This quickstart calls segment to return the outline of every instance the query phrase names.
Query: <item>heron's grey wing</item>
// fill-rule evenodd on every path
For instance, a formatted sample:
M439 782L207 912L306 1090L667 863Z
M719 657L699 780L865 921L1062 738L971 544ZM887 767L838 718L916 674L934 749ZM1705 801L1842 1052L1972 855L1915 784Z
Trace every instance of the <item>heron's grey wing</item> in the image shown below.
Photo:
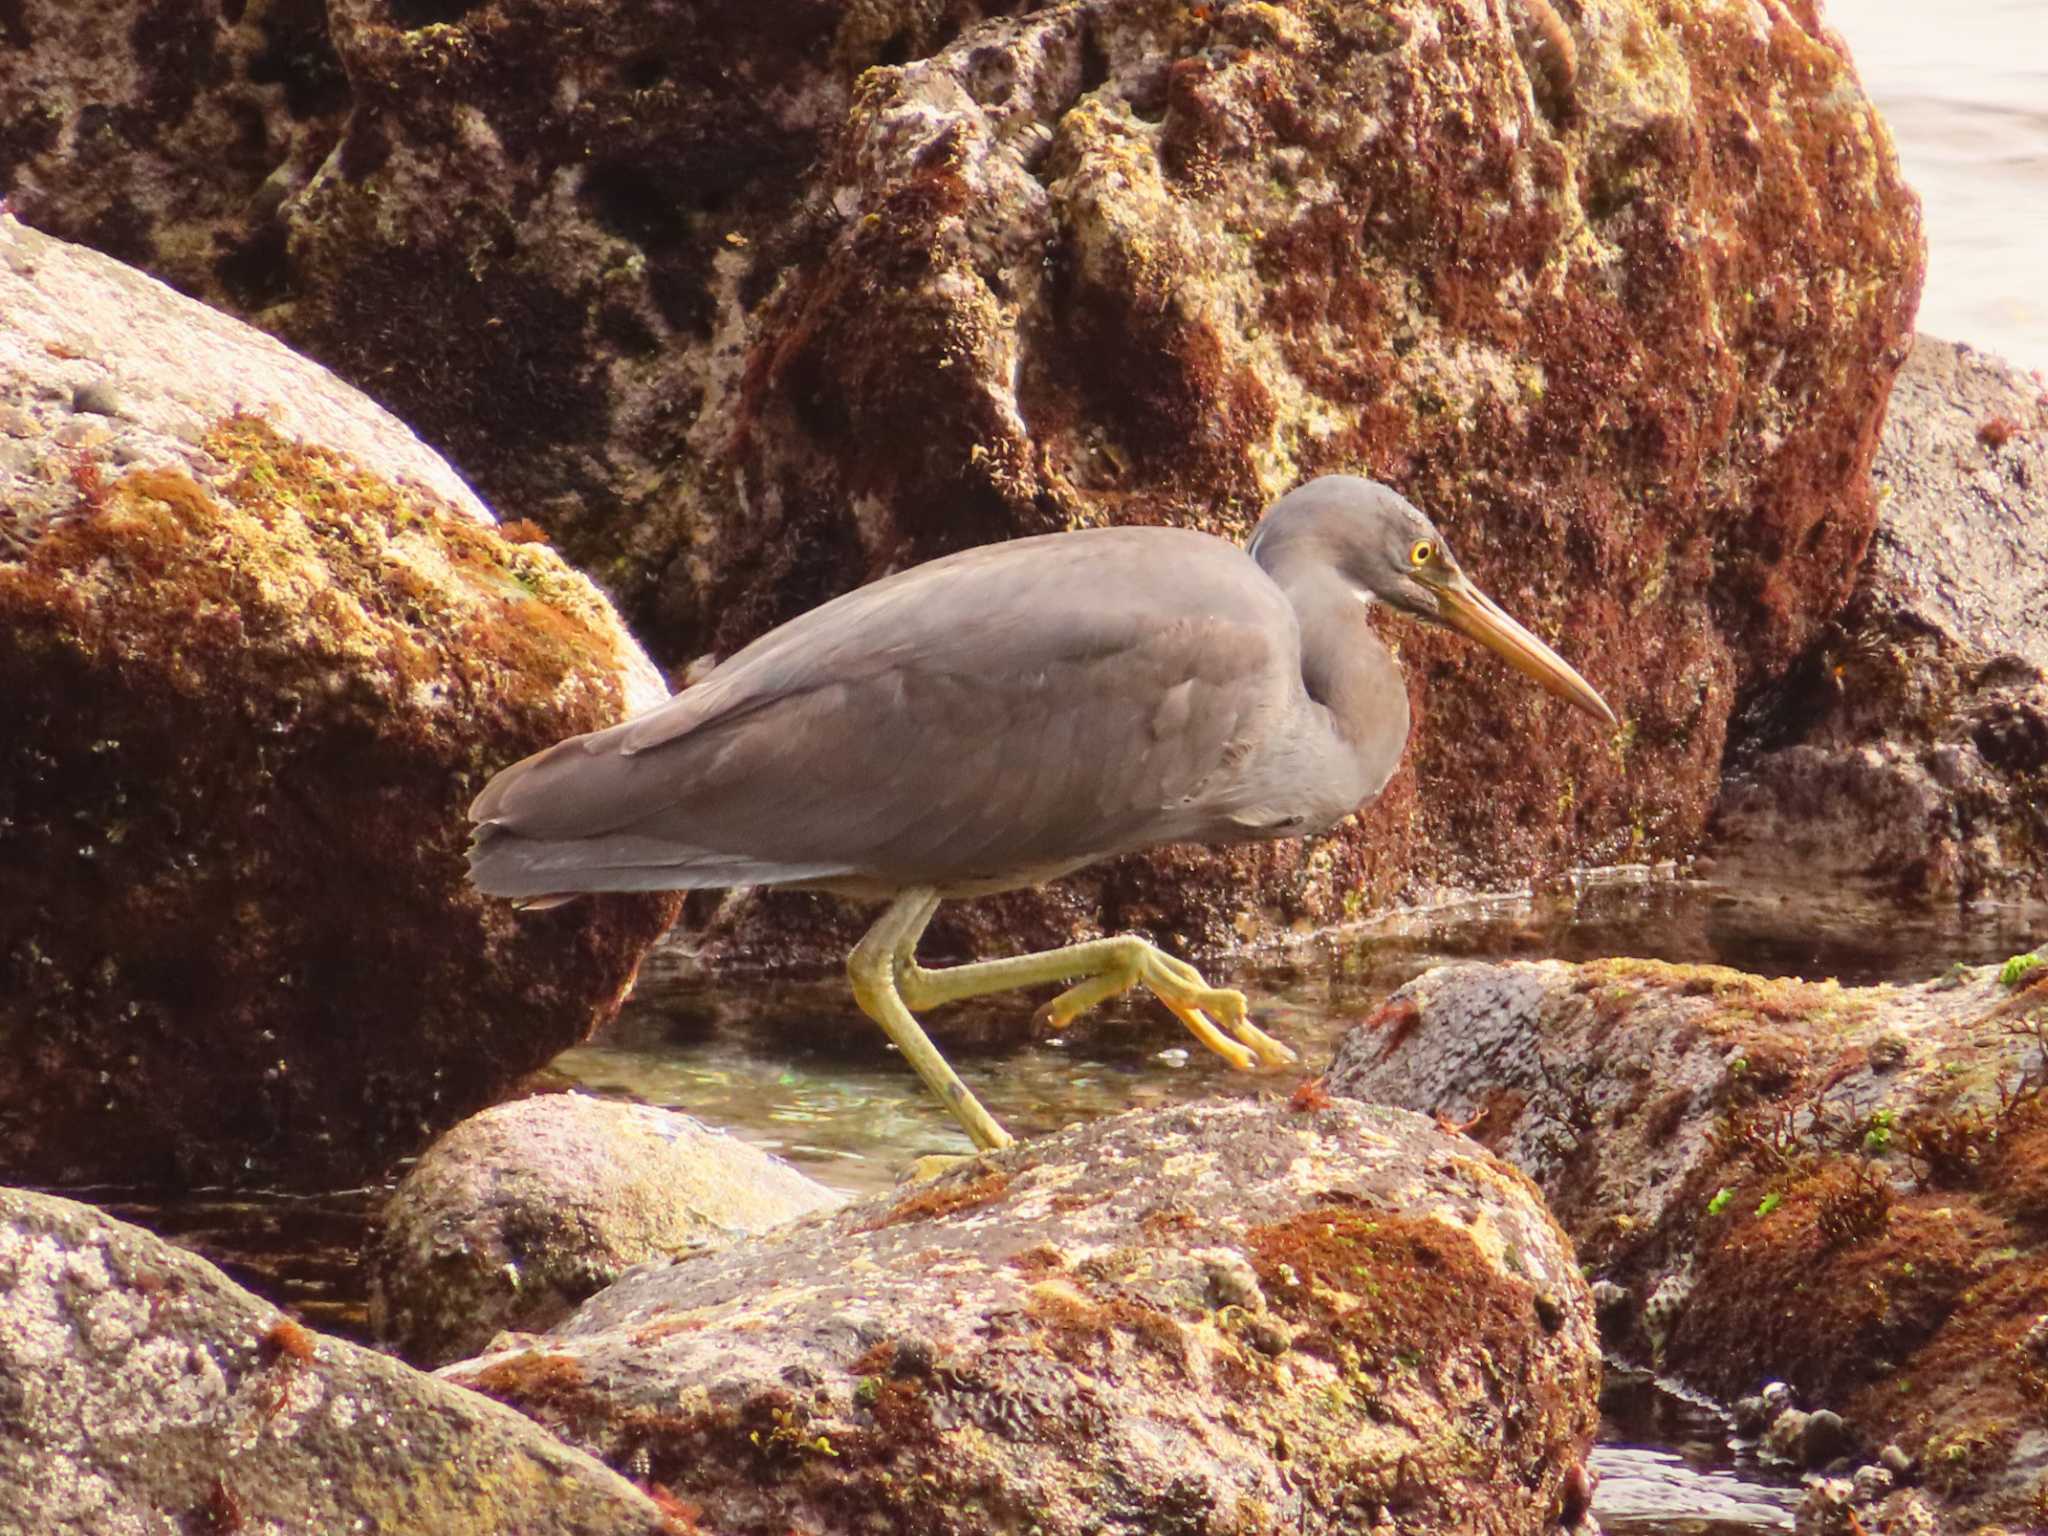
M1298 680L1298 640L1285 599L1234 546L1173 530L1113 530L992 546L860 590L768 636L663 709L611 730L566 742L511 770L480 797L474 814L519 838L562 845L524 850L529 888L574 889L608 863L681 885L816 880L854 873L905 883L989 878L1209 832L1233 810L1234 773ZM686 713L678 707L714 687L718 692Z

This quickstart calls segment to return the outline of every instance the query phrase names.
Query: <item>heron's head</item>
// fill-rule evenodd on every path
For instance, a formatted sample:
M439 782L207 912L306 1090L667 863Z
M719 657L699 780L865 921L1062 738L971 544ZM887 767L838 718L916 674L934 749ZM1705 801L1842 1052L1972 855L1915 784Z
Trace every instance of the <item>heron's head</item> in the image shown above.
M1298 487L1269 508L1254 535L1249 552L1270 572L1310 564L1332 570L1360 601L1377 602L1424 621L1451 628L1487 646L1553 694L1610 723L1616 718L1603 699L1577 672L1476 587L1463 572L1443 536L1422 512L1386 485L1354 476L1325 476Z

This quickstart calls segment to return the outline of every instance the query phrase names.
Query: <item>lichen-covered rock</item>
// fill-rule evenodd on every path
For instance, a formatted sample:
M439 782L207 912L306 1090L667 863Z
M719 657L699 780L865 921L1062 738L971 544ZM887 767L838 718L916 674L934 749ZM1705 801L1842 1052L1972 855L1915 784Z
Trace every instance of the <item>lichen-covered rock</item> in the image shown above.
M1813 0L1595 0L1563 8L1486 0L1183 5L1180 0L1063 0L1000 16L969 0L610 5L603 0L333 0L326 42L345 65L351 106L337 147L270 215L261 319L400 411L499 501L528 511L623 599L672 664L733 647L817 601L899 565L980 541L1086 523L1172 520L1241 536L1264 501L1318 471L1359 469L1389 479L1442 521L1482 583L1586 668L1628 722L1609 736L1448 637L1402 633L1418 711L1411 764L1358 826L1315 844L1133 859L1055 893L942 916L937 942L1052 940L1102 921L1217 944L1270 921L1315 923L1438 884L1525 883L1532 870L1680 852L1703 826L1735 697L1777 675L1841 598L1875 519L1867 466L1919 283L1918 219L1881 127ZM85 229L135 177L80 154L84 93L72 95L16 178L27 215ZM735 949L806 933L823 953L844 937L813 897L726 908L711 937ZM248 40L198 43L225 94L249 90ZM45 0L21 0L28 51L67 47ZM148 232L174 256L213 220ZM237 295L199 260L178 270L227 303ZM255 8L218 21L221 38L249 32Z
M524 1536L603 1536L680 1531L651 1499L610 1470L500 1406L361 1347L311 1333L238 1287L197 1256L73 1201L0 1189L0 1532L23 1536L61 1531L100 1536L169 1532L520 1532Z
M415 1364L436 1365L481 1352L500 1330L539 1331L553 1326L636 1263L676 1256L840 1204L840 1196L759 1149L681 1114L564 1092L542 1095L491 1108L455 1127L424 1154L387 1202L370 1256L370 1323L375 1336Z
M604 723L660 695L660 681L596 589L544 546L499 529L453 474L387 413L275 342L97 254L0 219L0 720L0 1170L19 1181L335 1183L378 1171L584 1035L616 1005L673 900L633 897L522 918L464 883L465 804L493 769L567 732Z
M2034 1518L2048 1495L2048 1438L2031 1430L2048 1406L2048 1364L2025 1347L2028 1330L2048 1307L2048 966L1974 969L1925 985L1860 987L1764 979L1718 968L1608 961L1441 966L1408 985L1342 1043L1325 1086L1470 1122L1470 1133L1535 1176L1593 1272L1672 1305L1634 1344L1668 1371L1729 1399L1777 1377L1759 1405L1769 1419L1797 1401L1812 1410L1784 1454L1796 1459L1894 1440L1917 1459L1926 1487L1968 1520Z
M443 1372L513 1404L616 1465L639 1466L731 1536L876 1529L945 1536L998 1532L1251 1535L1289 1527L1537 1532L1549 1528L1594 1427L1599 1358L1587 1290L1560 1235L1522 1176L1418 1116L1339 1100L1325 1109L1209 1104L1119 1117L984 1157L927 1183L702 1256L629 1274L547 1337Z
M1793 863L1824 878L1855 875L1921 897L2048 896L2048 566L2040 547L2048 519L2048 397L2039 382L1965 346L1921 337L1896 384L1874 470L1884 499L1881 520L1848 605L1781 685L1767 691L1747 719L1714 820L1717 851L1752 862Z

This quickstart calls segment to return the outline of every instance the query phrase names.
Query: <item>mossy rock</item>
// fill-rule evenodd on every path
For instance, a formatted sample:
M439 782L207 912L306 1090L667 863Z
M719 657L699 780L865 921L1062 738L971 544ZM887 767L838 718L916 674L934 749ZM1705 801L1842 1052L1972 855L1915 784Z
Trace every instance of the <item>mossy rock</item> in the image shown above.
M453 475L392 418L306 360L97 254L47 240L0 218L0 387L26 451L0 465L9 517L0 527L0 717L0 980L0 1171L35 1183L338 1183L370 1178L591 1030L620 1000L645 949L674 913L670 898L627 898L524 919L466 887L464 807L491 771L568 733L608 723L661 689L600 593L543 544L496 526Z

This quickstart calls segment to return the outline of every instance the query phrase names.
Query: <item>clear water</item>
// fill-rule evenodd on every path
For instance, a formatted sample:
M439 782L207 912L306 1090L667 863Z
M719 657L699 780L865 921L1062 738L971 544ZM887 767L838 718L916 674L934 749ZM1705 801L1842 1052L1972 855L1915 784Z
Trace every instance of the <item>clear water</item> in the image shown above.
M1300 1053L1304 1071L1320 1071L1346 1031L1413 975L1447 959L1638 957L1725 964L1765 974L1836 978L1851 984L1935 976L1955 962L1992 963L2027 949L2048 930L2042 910L2014 907L1907 914L1840 886L1800 889L1748 869L1692 882L1625 872L1577 882L1542 898L1495 899L1400 915L1284 949L1246 953L1206 967L1208 979L1247 991L1258 1023ZM858 1194L886 1188L916 1156L971 1151L966 1138L853 1004L842 975L737 979L670 954L649 965L630 1004L604 1036L557 1059L556 1070L582 1089L678 1108L734 1130L834 1186ZM1040 1134L1121 1110L1208 1097L1285 1093L1303 1073L1238 1074L1194 1042L1161 1007L1143 998L1116 1001L1053 1037L1032 1028L1034 998L1017 995L954 1005L925 1020L933 1037L996 1117L1018 1135Z
M1607 1536L1749 1536L1761 1532L1790 1532L1802 1487L1792 1478L1760 1464L1751 1447L1735 1445L1721 1413L1676 1385L1611 1363L1602 1393L1602 1433L1590 1462L1597 1477L1594 1510Z
M1574 882L1541 899L1488 900L1400 915L1296 947L1244 955L1207 968L1211 980L1247 989L1260 1023L1302 1053L1301 1072L1240 1076L1196 1046L1156 1004L1123 1001L1075 1024L1063 1038L1040 1038L1029 1025L1034 998L1006 998L939 1011L929 1022L934 1036L999 1119L1024 1136L1125 1109L1211 1096L1289 1092L1302 1073L1321 1070L1343 1033L1407 979L1441 960L1629 956L1736 965L1754 971L1864 983L1935 976L1956 962L1994 964L2048 936L2048 909L2011 907L1908 915L1842 888L1795 889L1752 870L1719 870L1713 882L1623 873ZM916 1155L968 1150L965 1140L851 1002L842 977L742 977L710 973L679 954L657 955L615 1026L554 1064L562 1084L679 1109L735 1131L851 1194L885 1189ZM1716 1412L1672 1389L1616 1369L1605 1392L1594 1511L1607 1531L1632 1536L1735 1536L1789 1529L1798 1491L1733 1448ZM310 1196L194 1195L169 1203L89 1191L81 1195L208 1255L240 1282L330 1333L364 1336L362 1273L356 1257L386 1188Z

